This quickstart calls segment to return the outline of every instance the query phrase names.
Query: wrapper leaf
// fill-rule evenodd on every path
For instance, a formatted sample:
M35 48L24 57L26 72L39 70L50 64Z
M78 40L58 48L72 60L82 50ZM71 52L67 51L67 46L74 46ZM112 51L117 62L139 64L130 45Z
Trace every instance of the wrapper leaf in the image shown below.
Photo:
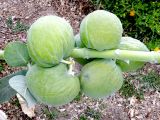
M36 99L38 102L50 105L57 106L59 106L68 103L74 99L78 94L80 90L79 78L73 76L68 73L67 66L63 64L59 64L54 67L50 68L43 68L36 65L32 66L27 73L26 77L27 79L27 85L30 91Z
M119 43L122 36L123 29L122 26L121 22L117 16L107 11L103 10L97 10L87 15L83 20L80 26L80 36L82 40L82 43L88 48L97 49L95 50L101 51L107 49L113 49L117 47Z
M121 70L115 63L114 61L110 60L102 59L98 59L100 60L95 60L85 65L82 69L81 75L80 78L82 89L83 92L87 95L93 98L103 98L108 96L119 90L121 87L123 82L123 78Z
M40 66L45 67L51 67L56 65L60 63L61 60L66 58L69 57L69 56L71 52L74 47L74 37L72 28L68 22L62 18L55 16L50 16L52 15L48 16L45 16L40 18L32 24L28 32L27 39L29 54L34 62Z

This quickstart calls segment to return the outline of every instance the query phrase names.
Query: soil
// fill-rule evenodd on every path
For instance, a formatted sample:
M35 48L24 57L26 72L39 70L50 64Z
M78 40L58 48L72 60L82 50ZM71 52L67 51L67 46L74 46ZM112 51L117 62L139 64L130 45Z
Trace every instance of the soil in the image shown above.
M50 107L43 105L37 105L35 111L36 115L34 118L30 118L22 112L21 108L18 101L16 97L13 98L8 102L0 105L0 109L4 111L7 115L9 120L46 120L50 119L63 120L88 120L86 119L92 120L96 119L103 120L160 120L160 93L155 90L149 89L144 94L144 100L137 100L134 96L126 99L118 93L115 94L105 99L101 100L94 100L83 95L79 100L75 100L71 103L60 107ZM11 29L7 27L6 20L10 17L13 19L14 23L18 20L29 26L38 18L45 15L57 15L63 17L70 22L74 30L75 34L79 32L79 26L81 21L84 17L86 15L95 9L93 5L91 4L89 0L0 0L0 49L4 49L4 48L8 42L13 41L20 40L24 42L26 41L26 32L20 31L15 33ZM150 72L149 70L154 69L160 73L160 65L155 65L147 64L144 68L134 73L125 73L123 76L132 77L132 81L136 81L135 83L138 87L139 83L137 82L140 78L135 77L141 73L146 74ZM4 68L4 70L0 72L0 78L1 78L22 68L12 68L6 65L5 61L0 61Z

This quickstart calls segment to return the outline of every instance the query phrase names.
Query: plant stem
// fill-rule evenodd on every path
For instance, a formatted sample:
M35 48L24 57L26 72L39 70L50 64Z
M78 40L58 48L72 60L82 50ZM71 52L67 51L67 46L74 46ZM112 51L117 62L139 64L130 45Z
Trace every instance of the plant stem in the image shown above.
M0 60L4 60L4 51L2 50L0 50Z
M68 64L69 64L69 65L73 63L71 61L61 60L61 63Z
M69 65L68 75L69 74L74 76L75 72L73 70L75 63L73 59L74 58L70 58L70 62L73 63Z
M89 49L85 48L76 48L72 51L71 56L71 57L76 58L83 58L87 59L92 58L102 58L115 59L128 60L135 61L139 61L155 63L160 63L160 53L158 52L150 51L152 52L138 51L122 50L117 49L113 50L99 51ZM4 60L4 51L2 50L0 50L0 60ZM61 62L63 63L70 64L72 63L69 61L62 60Z
M72 51L71 56L71 57L76 58L83 58L87 59L92 58L101 58L118 59L124 60L139 61L155 63L160 63L160 53L158 52L151 51L151 52L140 51L136 51L122 50L117 49L113 50L99 51L89 49L85 48L76 48Z

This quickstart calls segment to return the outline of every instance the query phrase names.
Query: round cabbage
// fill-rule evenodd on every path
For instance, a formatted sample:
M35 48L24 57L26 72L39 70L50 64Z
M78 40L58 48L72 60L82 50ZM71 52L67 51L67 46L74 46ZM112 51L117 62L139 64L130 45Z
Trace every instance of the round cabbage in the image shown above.
M97 10L87 15L83 20L80 26L80 34L83 44L88 48L97 49L95 50L101 51L107 49L112 49L117 47L119 43L122 36L123 29L122 26L121 22L117 16L112 13L109 12L104 10Z
M59 63L62 59L67 58L70 54L72 50L74 47L74 37L72 28L68 22L64 19L59 17L50 15L51 16L45 16L40 18L32 24L28 32L27 37L27 43L29 54L33 61L40 66L45 67L50 67L54 66Z
M145 44L138 40L131 37L122 37L121 41L118 47L118 48L122 50L126 50L141 51L149 51ZM121 60L117 60L117 64L121 67L122 71L126 72L129 71L135 71L140 68L144 66L143 65L146 63L144 62L135 61Z
M59 106L68 103L74 99L78 94L80 90L80 88L79 79L69 74L67 70L67 66L66 65L61 63L62 64L57 65L54 67L49 68L45 68L35 65L32 66L29 70L26 75L27 81L27 86L29 89L29 90L38 102L50 105L57 106Z
M81 74L80 79L82 90L85 94L93 98L103 98L108 96L117 91L121 88L123 81L123 76L120 68L116 65L114 61L110 60L102 59L98 59L100 60L95 60L85 65L82 69L82 70Z

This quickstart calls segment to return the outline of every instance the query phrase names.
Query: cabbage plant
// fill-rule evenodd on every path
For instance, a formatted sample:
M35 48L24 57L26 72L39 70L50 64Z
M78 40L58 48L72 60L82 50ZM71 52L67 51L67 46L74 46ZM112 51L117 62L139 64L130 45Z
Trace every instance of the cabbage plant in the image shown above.
M81 84L82 90L85 94L93 98L97 98L96 99L100 98L104 98L107 96L112 94L121 88L123 81L123 77L121 69L115 63L115 61L106 59L96 59L98 60L94 60L91 62L86 64L82 69L82 71L80 77Z
M118 48L122 50L126 50L141 51L149 51L149 50L144 43L143 43L136 39L129 37L122 37L119 45ZM121 67L122 71L135 71L140 68L144 66L143 65L146 63L144 62L135 61L129 60L117 60L117 64Z
M112 13L108 12L104 10L97 10L89 14L83 19L81 24L80 27L80 35L82 39L83 44L88 48L91 48L100 51L107 49L113 49L117 47L120 41L120 39L122 36L122 34L123 30L122 25L118 17Z
M0 80L0 103L5 102L18 92L26 101L30 107L39 103L56 106L60 106L71 102L78 94L81 90L86 95L94 99L103 98L107 97L118 91L121 87L123 83L123 77L122 72L127 71L134 71L143 66L145 62L160 63L160 52L149 51L147 47L142 43L140 41L130 37L122 37L123 28L120 20L115 14L102 10L96 10L85 17L82 21L80 27L80 33L74 37L71 25L63 18L56 16L43 16L35 21L31 26L27 33L27 43L18 42L13 42L9 43L4 50L0 50L0 60L4 60L10 67L22 67L25 69L23 70L5 77ZM83 66L78 76L73 73L72 67L73 63L69 58L73 58L79 62L83 62Z
M61 61L69 56L71 52L74 47L74 37L72 28L68 22L62 18L55 16L45 16L40 18L32 24L28 32L27 41L27 45L29 54L31 58L34 62L40 66L45 67L51 67L56 65L60 63Z

